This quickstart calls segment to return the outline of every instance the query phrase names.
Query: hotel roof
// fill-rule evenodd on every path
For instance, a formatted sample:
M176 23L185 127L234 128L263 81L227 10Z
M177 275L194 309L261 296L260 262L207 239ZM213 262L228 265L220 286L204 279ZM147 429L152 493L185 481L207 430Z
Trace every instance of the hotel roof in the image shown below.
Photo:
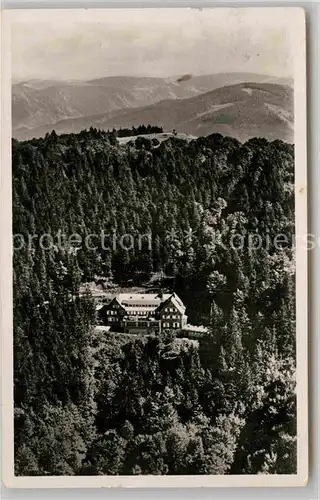
M162 309L171 303L184 315L186 309L180 298L174 293L155 294L149 293L121 293L116 295L110 300L109 304L115 299L120 305L126 309L128 313L135 311L144 310L147 312L158 308Z
M198 326L188 324L183 327L183 330L188 331L203 333L207 333L208 332L208 328L207 327L202 325Z
M116 296L117 300L124 305L129 304L134 304L143 306L144 305L153 305L156 307L169 298L170 298L171 294L163 294L162 296L159 294L151 294L145 293L147 294L135 293L131 294L127 293L121 293Z

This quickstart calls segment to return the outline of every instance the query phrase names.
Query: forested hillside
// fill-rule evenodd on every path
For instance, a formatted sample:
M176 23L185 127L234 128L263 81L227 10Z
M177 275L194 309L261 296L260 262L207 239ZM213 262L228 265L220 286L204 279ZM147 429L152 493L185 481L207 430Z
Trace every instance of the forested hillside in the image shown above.
M252 139L245 143L217 134L187 142L173 137L161 143L142 137L119 146L116 134L93 130L59 136L53 133L43 138L23 142L13 141L13 232L28 243L28 235L35 235L32 245L24 245L14 251L15 442L15 466L17 475L78 474L218 474L295 473L296 458L294 254L290 243L294 230L294 147L283 142ZM186 304L190 320L210 324L210 334L197 343L174 338L173 332L166 332L159 337L127 337L121 341L109 335L98 347L93 346L94 305L90 295L79 295L80 284L102 276L117 284L144 283L161 271ZM67 236L76 234L84 240L88 235L107 235L107 244L102 247L97 238L91 238L92 248L71 242L46 249L39 247L39 236L49 233L56 242L59 231ZM259 234L264 242L260 249L249 248L249 235ZM134 245L112 245L124 236L134 241ZM139 247L140 235L150 235L151 247L146 237Z

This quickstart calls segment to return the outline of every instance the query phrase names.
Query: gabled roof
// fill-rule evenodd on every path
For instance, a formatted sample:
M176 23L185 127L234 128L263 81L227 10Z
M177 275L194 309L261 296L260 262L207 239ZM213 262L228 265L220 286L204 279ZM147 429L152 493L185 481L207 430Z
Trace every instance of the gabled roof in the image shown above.
M121 304L125 305L128 304L135 304L143 306L144 305L151 305L157 308L161 303L163 301L170 297L170 294L163 294L162 298L160 294L138 293L122 293L116 296Z
M180 298L174 293L170 294L167 293L163 294L135 293L120 293L112 298L107 305L108 306L115 301L124 309L129 313L130 312L141 310L146 310L146 312L150 311L149 312L157 310L159 311L163 309L167 304L172 303L177 309L181 314L184 314L186 309Z
M160 305L158 309L159 312L169 305L171 303L176 307L181 314L184 314L186 309L186 308L179 297L174 293L173 293L163 302Z
M114 302L118 302L116 303L121 306L124 310L125 309L123 305L119 300L118 296L116 295L106 304L104 304L104 308L106 306L108 306Z

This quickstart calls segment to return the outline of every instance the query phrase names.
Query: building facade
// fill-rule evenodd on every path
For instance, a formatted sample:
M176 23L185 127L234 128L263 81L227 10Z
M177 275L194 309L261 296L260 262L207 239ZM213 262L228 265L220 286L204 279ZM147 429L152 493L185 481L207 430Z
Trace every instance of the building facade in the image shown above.
M114 296L109 303L100 308L100 317L103 323L115 329L131 333L135 332L142 333L152 331L159 332L165 329L183 329L187 324L186 308L180 298L175 293L169 294L148 294L136 293L130 294L124 293Z

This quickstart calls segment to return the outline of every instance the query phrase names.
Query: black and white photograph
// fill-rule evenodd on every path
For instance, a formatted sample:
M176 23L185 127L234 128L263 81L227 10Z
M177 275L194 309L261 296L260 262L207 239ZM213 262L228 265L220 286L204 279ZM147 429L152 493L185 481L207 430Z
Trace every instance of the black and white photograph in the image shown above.
M307 481L306 312L306 262L301 240L305 227L305 42L303 9L293 8L145 9L17 11L10 16L10 50L5 54L10 68L10 187L11 233L12 312L7 324L12 327L12 380L6 380L13 390L12 427L12 482L69 479L73 487L84 478L87 485L160 485L155 481L184 477L187 485L229 485L236 476L241 484L274 484L303 485Z

